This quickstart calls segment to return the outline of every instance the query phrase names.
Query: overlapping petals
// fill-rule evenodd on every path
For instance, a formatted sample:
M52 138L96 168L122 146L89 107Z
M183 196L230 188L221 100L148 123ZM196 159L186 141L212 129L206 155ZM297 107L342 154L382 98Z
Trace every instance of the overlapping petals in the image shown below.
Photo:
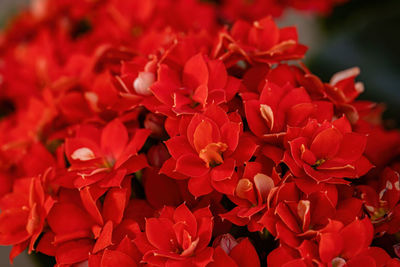
M141 252L144 254L143 261L154 266L162 266L172 264L176 266L206 266L212 259L213 249L207 246L211 239L213 224L212 215L208 208L200 209L192 213L184 203L175 209L166 206L161 212L159 218L150 218L146 220L146 231L142 235L135 239L135 243Z
M140 266L229 266L236 267L279 266L400 266L400 194L400 131L384 129L383 105L357 99L365 88L358 78L361 70L353 68L336 73L329 82L323 81L302 63L307 47L299 43L296 27L279 28L272 17L280 16L287 7L326 14L342 0L262 1L136 0L62 1L32 1L32 8L18 15L0 37L0 245L12 245L10 261L26 249L53 257L57 266L121 267Z

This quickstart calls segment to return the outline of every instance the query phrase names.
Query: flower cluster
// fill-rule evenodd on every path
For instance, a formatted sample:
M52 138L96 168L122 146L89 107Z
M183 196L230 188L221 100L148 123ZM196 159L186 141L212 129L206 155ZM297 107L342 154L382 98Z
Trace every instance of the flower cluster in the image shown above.
M0 38L0 245L13 245L10 261L25 249L53 256L58 266L239 266L387 266L400 266L400 135L399 131L385 129L381 120L382 107L372 102L356 100L364 85L356 80L360 69L354 68L335 74L329 82L323 82L300 62L308 48L298 42L296 27L279 28L273 20L286 6L327 12L337 1L253 1L223 1L219 4L193 0L118 0L42 1L34 1L31 9L19 15Z

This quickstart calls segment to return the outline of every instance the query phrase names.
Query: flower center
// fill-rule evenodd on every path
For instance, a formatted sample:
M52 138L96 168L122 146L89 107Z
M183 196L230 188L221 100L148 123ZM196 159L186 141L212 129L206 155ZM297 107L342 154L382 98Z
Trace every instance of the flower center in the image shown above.
M321 165L327 161L324 159L319 159L310 167L316 168L320 166Z
M209 143L205 148L201 149L199 153L199 157L206 163L207 167L215 167L223 163L223 160L222 153L226 151L228 147L227 144L220 142L216 143Z

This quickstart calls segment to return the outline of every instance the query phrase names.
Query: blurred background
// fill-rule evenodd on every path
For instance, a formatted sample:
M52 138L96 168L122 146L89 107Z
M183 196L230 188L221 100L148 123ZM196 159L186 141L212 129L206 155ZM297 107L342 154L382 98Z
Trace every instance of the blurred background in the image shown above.
M341 70L357 66L362 70L358 80L364 82L365 91L360 98L385 103L387 108L384 116L387 120L385 125L390 128L399 128L400 122L400 0L350 0L346 4L336 7L329 17L317 17L311 14L299 13L291 10L287 11L283 17L277 21L280 26L297 25L299 33L300 42L310 47L305 60L311 71L327 82L333 74ZM21 9L29 5L29 0L0 0L0 29L4 27L6 21ZM32 261L26 253L22 253L15 260L14 267L41 266ZM11 248L5 247L0 247L0 266L8 266L8 254Z

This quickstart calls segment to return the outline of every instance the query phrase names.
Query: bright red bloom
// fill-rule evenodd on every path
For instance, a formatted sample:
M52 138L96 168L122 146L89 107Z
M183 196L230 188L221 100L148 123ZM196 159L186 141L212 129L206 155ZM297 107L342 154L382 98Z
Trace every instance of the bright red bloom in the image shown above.
M224 103L232 99L238 90L240 85L240 81L232 76L229 76L222 61L218 60L210 60L206 59L205 55L200 53L188 59L181 70L177 70L166 64L161 64L158 70L158 79L150 88L155 96L166 107L157 107L157 111L163 112L169 114L171 110L178 114L189 114L201 111L205 109L207 105L211 103L218 104Z
M115 244L119 244L126 237L132 240L141 232L138 223L125 215L127 208L130 195L130 180L126 179L123 183L121 188L113 188L109 190L94 186L82 188L79 193L74 190L60 190L58 202L52 208L47 217L47 221L51 231L46 232L45 236L40 239L37 250L56 257L58 263L63 264L72 264L87 260L90 254L102 254L105 249L115 249Z
M309 176L317 182L342 183L346 183L342 178L357 178L367 173L372 167L371 163L363 155L367 140L367 136L353 132L347 118L343 117L336 120L331 123L326 121L320 125L316 120L310 120L307 125L302 128L290 128L286 136L286 141L289 149L285 151L283 162L285 162L295 176L300 177Z
M259 99L249 99L244 101L246 116L249 126L253 133L264 140L276 140L287 132L287 127L304 126L310 118L316 119L319 123L325 120L331 121L333 114L333 107L331 103L326 101L312 101L306 90L302 87L296 88L289 84L282 87L267 81L260 94Z
M381 174L379 181L379 185L375 187L364 185L357 186L356 188L359 192L360 198L364 201L364 205L367 215L368 213L376 233L385 233L394 234L400 230L400 176L398 172L390 168L385 168Z
M15 245L14 246L10 254L10 262L12 263L14 257L15 257L29 246L29 253L34 250L34 245L43 230L45 224L45 220L54 203L54 199L45 193L41 179L41 177L34 177L30 178L22 178L14 182L13 192L5 195L0 201L0 206L1 210L0 217L0 244L3 245Z
M304 239L312 239L321 229L325 227L329 219L335 217L337 200L337 192L335 187L326 188L326 194L317 192L310 195L301 197L300 192L295 188L293 183L289 183L279 188L275 188L270 197L270 206L266 213L260 218L259 223L263 225L271 234L279 238L281 242L292 247L298 247ZM361 209L361 205L359 205L359 210Z
M274 186L279 180L279 176L274 169L271 174L274 178L274 179L263 173L263 167L261 163L257 162L250 162L246 164L242 179L239 180L235 190L235 195L229 197L237 206L228 212L220 215L224 219L226 219L237 225L243 226L247 225L249 231L261 231L265 227L258 222L267 208L267 201L270 192Z
M176 266L206 266L212 259L213 249L207 246L210 241L213 227L213 222L212 215L208 208L202 208L192 213L184 203L175 209L170 207L163 208L158 218L150 218L146 220L146 231L142 235L135 239L135 243L140 251L143 253L143 262L156 266L164 266L170 264Z
M249 160L255 151L257 146L251 138L242 132L242 125L237 113L228 114L221 108L215 105L211 105L201 114L196 114L190 118L190 121L185 119L181 120L181 125L180 134L171 138L165 142L172 157L165 162L161 171L174 178L174 173L179 174L181 179L190 178L188 186L190 191L194 196L198 196L208 194L214 189L223 193L232 195L236 187L237 177L235 173L235 167Z
M75 138L66 138L65 150L68 160L71 165L67 174L58 181L65 185L63 186L80 188L98 182L103 187L119 186L125 175L138 171L147 165L147 161L145 155L138 153L151 131L141 129L137 129L134 133L133 137L129 139L127 128L117 119L108 124L101 131L95 127L90 125L85 125L79 128Z
M298 43L297 31L295 27L288 27L279 29L270 16L257 21L255 21L251 24L245 21L236 21L229 33L224 31L220 33L219 40L214 52L215 58L221 59L229 66L236 64L240 60L245 60L251 64L255 62L272 63L278 62L283 60L298 59L303 57L307 49L307 47Z

